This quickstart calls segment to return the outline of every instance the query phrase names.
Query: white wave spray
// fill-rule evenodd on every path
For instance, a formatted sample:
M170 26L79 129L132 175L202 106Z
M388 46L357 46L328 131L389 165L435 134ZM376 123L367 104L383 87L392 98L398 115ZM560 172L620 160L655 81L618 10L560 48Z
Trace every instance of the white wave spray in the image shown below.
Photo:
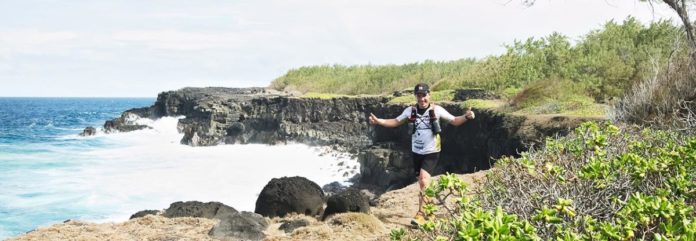
M227 204L238 210L253 211L256 199L265 184L271 179L286 176L303 176L322 186L333 181L344 182L360 170L357 161L343 155L320 155L320 148L299 144L277 145L273 146L259 144L237 145L223 145L208 147L194 147L178 144L183 135L176 131L177 118L166 117L150 123L152 129L85 138L85 141L102 141L106 147L94 148L78 155L79 164L66 168L46 170L35 173L41 181L26 179L28 185L41 190L42 199L35 196L13 195L24 200L11 200L14 207L28 209L58 205L69 205L71 212L82 211L74 214L74 219L87 219L91 221L123 221L137 211L147 209L164 210L171 202L196 200L204 202L217 201Z

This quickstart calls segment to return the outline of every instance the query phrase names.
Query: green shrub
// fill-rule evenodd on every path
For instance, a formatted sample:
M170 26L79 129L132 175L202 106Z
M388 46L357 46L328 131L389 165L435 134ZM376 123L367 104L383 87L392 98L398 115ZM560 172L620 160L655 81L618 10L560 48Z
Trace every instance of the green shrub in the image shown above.
M344 97L351 97L348 95L339 94L327 93L322 93L312 92L308 92L299 97L304 98L309 98L326 99L330 99Z
M696 138L685 136L678 132L647 129L631 126L618 127L607 123L588 122L583 124L567 137L547 139L544 147L537 150L533 149L518 158L506 158L499 160L476 190L470 191L453 176L448 175L431 184L426 194L438 200L431 210L446 209L446 214L438 216L417 230L401 234L397 240L411 239L432 240L443 237L447 240L696 240L696 226L694 217L696 202ZM455 202L446 202L452 198Z
M419 82L430 83L434 90L445 90L463 88L480 88L497 92L503 96L509 96L510 90L519 89L542 80L557 79L569 80L580 85L585 90L581 91L596 101L602 103L621 97L635 83L654 76L654 66L664 66L672 54L675 44L684 34L682 30L668 21L655 22L645 26L631 16L621 23L610 21L599 29L592 31L573 43L565 36L555 33L543 38L531 38L524 40L517 40L510 44L504 54L478 59L469 58L452 61L426 61L400 65L361 65L355 66L329 65L305 67L291 70L271 83L271 87L280 90L287 89L308 92L332 93L353 95L362 94L385 94L412 87ZM553 105L546 109L554 109Z
M435 91L431 92L431 94L430 101L435 102L447 101L451 101L454 97L454 90L445 90L441 91ZM402 96L396 97L390 100L389 103L394 104L415 104L416 100L414 95L406 95Z
M649 124L659 128L677 128L692 133L696 132L696 82L696 63L690 54L691 50L680 48L676 48L668 64L655 66L653 70L653 76L637 83L621 99L615 106L611 114L614 120L638 124Z
M510 99L508 107L509 111L525 114L572 114L583 115L604 116L608 109L607 105L597 104L594 102L593 98L585 94L583 86L569 80L549 79L532 83L527 86Z
M501 100L490 100L474 99L470 99L461 103L461 106L465 108L470 107L480 109L494 109L499 108L507 104L507 103Z

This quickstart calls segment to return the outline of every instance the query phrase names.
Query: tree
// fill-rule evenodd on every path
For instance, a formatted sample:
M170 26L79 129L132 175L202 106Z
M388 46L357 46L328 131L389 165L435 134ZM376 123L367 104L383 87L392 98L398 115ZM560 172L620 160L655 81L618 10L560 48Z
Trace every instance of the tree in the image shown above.
M689 13L689 7L691 7L696 6L696 1L692 0L638 0L642 2L646 2L650 4L662 2L668 6L677 13L684 26L684 29L686 33L689 44L692 50L692 58L696 59L696 36L694 32L695 27L694 25L695 23L690 20ZM523 5L531 6L535 4L536 0L522 0Z
M677 13L683 24L690 46L692 50L696 50L696 35L694 35L694 23L690 19L688 11L690 5L694 5L694 1L680 0L664 0L660 1L654 0L640 0L643 1L648 2L652 4L652 2L662 2L667 5L673 10ZM692 57L695 57L692 53Z

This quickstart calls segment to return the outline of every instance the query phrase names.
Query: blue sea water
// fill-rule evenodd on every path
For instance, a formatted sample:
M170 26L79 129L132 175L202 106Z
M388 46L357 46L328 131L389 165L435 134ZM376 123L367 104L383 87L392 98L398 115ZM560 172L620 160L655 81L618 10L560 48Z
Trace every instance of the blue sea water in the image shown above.
M220 201L239 210L253 211L257 194L270 179L285 176L304 176L320 185L336 181L345 182L359 167L357 161L347 156L321 155L318 148L297 144L273 146L263 145L222 145L211 147L192 147L179 144L182 134L177 132L178 118L169 117L154 121L141 120L153 128L127 133L105 134L100 131L95 137L81 137L77 135L87 126L101 127L104 121L117 117L125 110L136 107L150 106L155 100L151 98L0 98L0 240L71 219L95 222L125 222L131 214L144 209L165 209L171 202L192 200L205 201Z
M108 215L105 209L98 213L80 206L79 200L89 194L76 191L65 193L53 188L62 184L68 185L82 180L58 179L53 178L58 174L66 174L78 170L87 160L79 154L99 148L107 144L105 139L95 138L78 138L76 134L88 126L100 127L107 119L115 118L128 108L150 106L155 100L151 98L0 98L0 239L19 234L45 224L76 217L91 219L97 219Z

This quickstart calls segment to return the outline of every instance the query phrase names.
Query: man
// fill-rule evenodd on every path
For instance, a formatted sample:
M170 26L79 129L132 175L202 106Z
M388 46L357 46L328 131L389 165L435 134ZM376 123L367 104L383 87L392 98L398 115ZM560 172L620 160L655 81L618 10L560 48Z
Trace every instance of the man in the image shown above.
M414 170L420 185L419 208L412 223L419 226L425 222L422 206L426 201L423 193L429 182L431 175L436 167L441 149L439 132L440 130L439 119L443 119L453 125L458 126L470 120L476 118L470 107L464 115L455 117L440 106L436 105L430 103L430 93L428 84L420 83L415 86L414 92L417 102L416 106L412 107L408 107L397 117L393 119L380 119L371 113L369 119L370 124L393 128L409 122L409 131L412 135L412 152L414 164Z

